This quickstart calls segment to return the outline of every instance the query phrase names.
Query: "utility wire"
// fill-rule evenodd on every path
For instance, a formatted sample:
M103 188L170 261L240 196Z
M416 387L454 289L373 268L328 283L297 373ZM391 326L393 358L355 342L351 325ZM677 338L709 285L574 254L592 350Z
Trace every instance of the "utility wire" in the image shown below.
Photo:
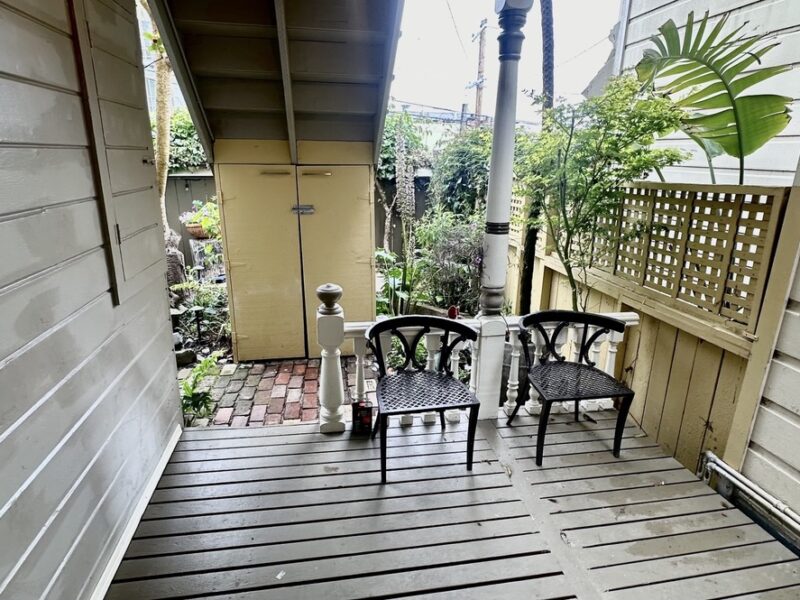
M453 13L451 5L449 0L446 0L446 4L450 15L451 21L453 26L463 54L467 59L468 55L460 33Z
M578 53L568 58L563 61L556 64L557 67L564 65L576 59L585 54L599 45L604 42L608 41L608 37L604 35L604 37Z

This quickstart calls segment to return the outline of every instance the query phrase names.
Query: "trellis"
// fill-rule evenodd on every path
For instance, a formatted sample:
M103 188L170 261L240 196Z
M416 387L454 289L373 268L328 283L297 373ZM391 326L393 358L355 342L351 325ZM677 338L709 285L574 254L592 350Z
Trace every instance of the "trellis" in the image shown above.
M599 234L595 240L592 268L599 276L633 283L672 299L688 311L723 321L750 332L754 332L771 261L774 243L789 189L765 187L675 184L638 182L622 188L620 204L613 214L597 223Z

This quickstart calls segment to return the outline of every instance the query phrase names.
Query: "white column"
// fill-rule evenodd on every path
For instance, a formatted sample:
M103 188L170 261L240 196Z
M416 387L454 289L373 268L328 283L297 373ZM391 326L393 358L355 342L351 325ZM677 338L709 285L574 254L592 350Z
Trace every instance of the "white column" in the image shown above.
M525 23L527 11L531 8L534 0L498 0L496 4L501 32L498 38L500 48L499 55L500 65L493 132L493 138L486 206L486 231L484 243L480 306L482 315L499 315L503 306L508 256L508 240L513 174L517 96L521 93L518 87L518 68L522 43L524 35L520 30Z
M604 371L610 375L615 376L617 358L618 356L618 346L624 338L624 332L618 332L612 331L607 336L608 343L605 367ZM607 398L599 401L598 408L602 410L607 410L613 408L613 399Z
M322 302L317 311L317 335L321 350L319 397L320 401L320 433L334 433L343 432L345 428L343 407L344 399L344 391L340 358L340 347L344 341L344 313L338 302L342 295L342 288L338 285L327 283L316 289L317 295Z
M439 347L439 341L441 337L441 333L427 333L424 337L424 342L427 353L426 370L433 371L436 369L436 353ZM438 420L438 414L432 411L421 413L421 419L423 424L435 424ZM402 422L402 417L405 417L406 415L401 416L401 424ZM413 415L407 415L410 417Z
M516 102L518 94L518 67L524 34L520 31L534 0L497 0L496 4L501 32L498 38L500 48L499 55L500 65L493 132L493 139L486 207L486 230L484 239L480 305L480 353L476 383L476 392L481 404L479 414L481 419L496 419L498 411L506 329L505 321L500 316L504 300L508 251L508 237L512 187L516 116Z

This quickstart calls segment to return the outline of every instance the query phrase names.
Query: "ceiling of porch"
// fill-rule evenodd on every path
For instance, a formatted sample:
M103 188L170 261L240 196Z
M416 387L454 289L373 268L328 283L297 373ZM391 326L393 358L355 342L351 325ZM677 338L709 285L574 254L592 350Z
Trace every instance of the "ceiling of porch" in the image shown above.
M369 0L268 0L157 0L156 17L177 77L196 122L200 120L211 140L220 138L289 140L291 146L297 140L373 141L380 135L392 72L402 5L398 0L377 2Z

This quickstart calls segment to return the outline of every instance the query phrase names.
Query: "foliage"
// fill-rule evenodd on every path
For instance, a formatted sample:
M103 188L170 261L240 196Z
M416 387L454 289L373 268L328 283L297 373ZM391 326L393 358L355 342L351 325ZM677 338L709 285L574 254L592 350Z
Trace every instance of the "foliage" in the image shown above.
M433 171L430 188L434 201L454 212L469 215L484 204L487 190L492 143L492 130L484 126L467 129L450 137L433 156Z
M375 253L377 271L382 283L376 294L376 314L395 316L412 313L416 305L429 299L423 293L419 286L419 263L415 251L411 255L411 260L407 263L392 252L379 248Z
M231 332L228 303L228 297L226 285L211 282L199 281L195 273L191 270L188 282L172 286L173 291L188 291L191 304L190 308L179 317L177 329L184 339L186 345L198 344L202 341L204 345L220 348L228 345L230 340ZM198 320L200 325L200 335L198 340Z
M194 210L185 212L179 217L181 222L185 224L194 224L201 225L203 229L210 238L219 239L221 235L219 207L214 196L206 202L196 200L192 202Z
M385 121L383 136L378 165L376 169L376 179L384 186L395 182L397 141L399 135L405 142L406 151L410 157L411 164L415 167L425 166L429 162L426 155L423 140L421 125L407 112L392 112L387 114Z
M744 183L744 157L756 151L786 127L790 119L788 106L793 98L771 94L743 94L749 88L791 68L787 66L777 66L746 70L761 61L762 57L779 44L775 43L762 44L764 37L740 33L747 23L723 35L729 15L721 17L707 34L709 16L708 11L699 23L694 22L694 13L690 12L682 34L672 20L667 21L651 39L656 47L647 49L635 70L641 81L676 99L679 106L689 111L680 122L681 128L704 149L713 174L712 157L724 153L739 159L739 184Z
M445 210L441 205L437 205L427 212L417 227L417 239L421 258L420 279L421 287L434 305L444 308L457 305L462 313L474 315L478 311L482 257L484 215L482 210L465 217Z
M544 114L545 126L536 141L527 148L527 155L520 160L519 191L531 200L538 215L537 224L545 229L558 256L564 266L571 286L573 310L585 309L587 270L591 263L594 238L612 234L603 230L603 219L609 217L619 204L619 187L626 182L646 177L649 172L679 162L685 156L680 151L666 148L658 149L653 147L656 135L676 129L683 112L668 99L641 92L637 81L630 76L611 80L604 94L575 105L561 104Z
M170 128L170 145L169 168L170 172L183 171L193 171L207 167L207 160L196 129L187 110L183 109L174 112L171 119Z
M199 417L206 417L211 411L213 400L208 389L203 389L202 380L207 376L213 374L216 370L216 364L221 354L220 352L214 352L202 360L193 368L191 372L180 384L182 409L184 414L193 414Z

